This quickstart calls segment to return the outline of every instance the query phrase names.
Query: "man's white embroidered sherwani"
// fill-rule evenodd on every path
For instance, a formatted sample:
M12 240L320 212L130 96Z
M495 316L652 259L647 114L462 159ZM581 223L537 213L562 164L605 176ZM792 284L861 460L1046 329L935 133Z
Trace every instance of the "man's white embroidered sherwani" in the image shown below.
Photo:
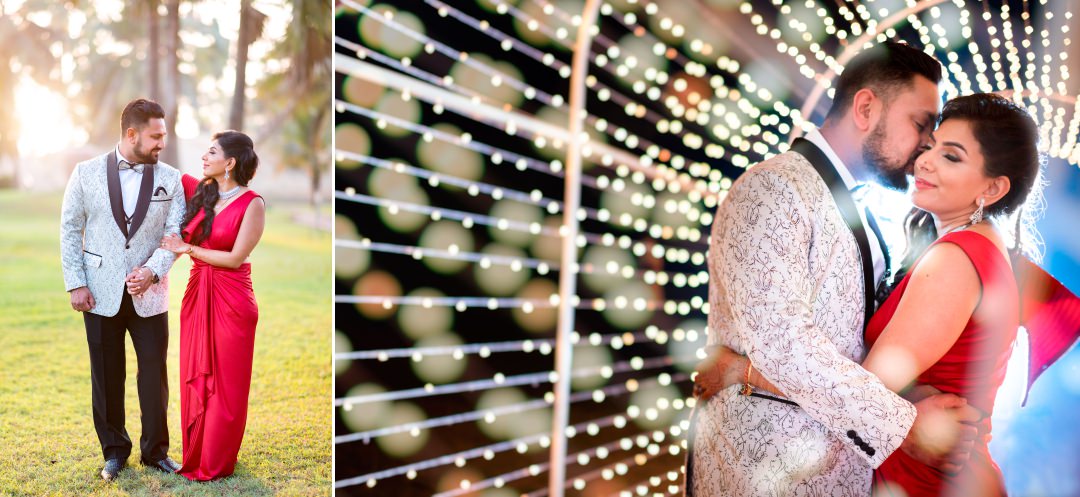
M709 343L724 345L749 356L755 368L800 407L766 399L739 395L739 386L729 387L695 409L692 481L688 483L697 497L726 496L869 496L873 469L901 445L915 418L915 408L858 365L865 356L863 331L865 289L859 249L825 182L805 157L790 151L752 167L736 181L718 210L712 230L709 258Z

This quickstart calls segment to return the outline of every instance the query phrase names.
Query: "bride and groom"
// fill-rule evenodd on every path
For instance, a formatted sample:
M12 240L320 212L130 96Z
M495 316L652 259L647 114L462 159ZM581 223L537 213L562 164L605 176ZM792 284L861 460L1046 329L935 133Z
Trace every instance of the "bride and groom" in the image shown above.
M838 79L834 102L822 126L794 142L790 151L756 165L735 182L716 214L710 243L709 338L712 355L699 366L695 389L697 398L686 470L686 493L699 496L904 495L1005 495L1003 479L987 448L995 395L1001 384L1021 317L1018 284L1013 264L1021 268L1021 212L1039 177L1038 127L1022 107L993 93L955 97L940 110L941 65L930 56L905 44L886 41L855 56ZM913 210L905 222L908 247L892 288L887 285L890 254L871 211L857 204L856 193L869 181L904 190L914 175ZM1015 226L1014 237L1004 234L1005 225Z
M83 313L91 367L93 421L105 461L100 476L111 482L126 465L133 446L125 427L125 333L129 331L138 361L137 384L142 420L141 461L147 467L197 480L217 479L233 473L245 426L255 329L258 311L251 285L248 257L262 234L265 210L261 197L246 187L259 164L251 139L234 130L216 134L203 160L204 179L199 180L157 161L166 144L165 112L158 103L140 98L128 103L121 116L121 138L114 150L76 165L65 190L61 218L61 253L64 281L74 310ZM192 270L181 308L180 362L183 465L169 457L167 356L168 340L168 273L177 256L186 254L192 258Z

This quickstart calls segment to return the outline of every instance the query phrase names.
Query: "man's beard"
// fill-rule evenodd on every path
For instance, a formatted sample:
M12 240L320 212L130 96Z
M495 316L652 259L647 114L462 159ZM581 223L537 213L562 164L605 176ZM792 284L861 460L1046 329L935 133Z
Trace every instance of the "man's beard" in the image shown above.
M899 191L906 191L909 186L908 174L913 173L914 163L920 151L916 150L903 164L897 165L887 157L884 150L885 144L884 121L880 121L868 137L862 146L862 153L863 159L873 174L878 178L881 185Z
M133 151L134 157L131 158L138 164L148 164L153 165L158 163L158 159L152 154L153 150L143 150L141 138L138 138ZM161 149L158 149L159 154Z

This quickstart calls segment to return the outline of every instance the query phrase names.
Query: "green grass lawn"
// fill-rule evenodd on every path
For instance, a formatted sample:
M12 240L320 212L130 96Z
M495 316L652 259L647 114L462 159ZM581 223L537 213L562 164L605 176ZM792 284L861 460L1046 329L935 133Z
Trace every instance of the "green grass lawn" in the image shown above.
M128 337L126 398L127 428L134 445L129 465L112 484L103 483L98 475L103 462L92 421L89 361L82 316L71 310L61 274L58 242L61 195L0 191L0 458L0 495L164 495L187 496L236 495L330 495L331 482L331 235L293 224L284 208L270 205L266 232L252 256L253 282L260 309L247 428L235 475L217 482L193 483L180 476L154 472L139 465L138 439L141 433L136 383L136 359ZM169 418L171 457L181 461L178 376L179 310L191 262L185 257L177 261L171 273L170 342L168 361L170 388Z

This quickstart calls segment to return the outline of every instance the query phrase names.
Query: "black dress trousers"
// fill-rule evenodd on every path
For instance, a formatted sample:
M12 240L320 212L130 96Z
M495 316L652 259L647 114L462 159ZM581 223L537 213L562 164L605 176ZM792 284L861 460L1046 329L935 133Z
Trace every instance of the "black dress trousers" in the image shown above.
M141 455L144 461L155 462L167 456L169 441L167 417L168 390L166 362L168 342L168 312L148 317L141 317L135 311L131 296L125 289L119 311L115 316L107 317L85 312L84 319L90 356L92 388L93 422L106 460L116 458L126 460L131 452L132 444L125 427L125 382L126 378L125 333L130 331L138 365L137 384L142 424L142 432L140 441Z

